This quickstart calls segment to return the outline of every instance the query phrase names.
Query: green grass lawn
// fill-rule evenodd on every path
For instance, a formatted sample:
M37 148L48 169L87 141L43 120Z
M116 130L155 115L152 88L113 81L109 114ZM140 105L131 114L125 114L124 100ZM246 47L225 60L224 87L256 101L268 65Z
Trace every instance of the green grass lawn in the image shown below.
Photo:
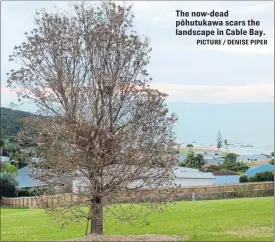
M195 148L191 148L181 147L179 150L179 154L184 155L185 155L191 150L195 152L196 153L200 153L206 155L208 155L203 153L207 152L205 153L211 153L209 152L213 153L214 152L219 154L219 156L225 156L226 154L226 152L220 151L216 151L215 149L211 150L207 150L202 148L197 147Z
M105 220L106 224L105 229L105 234L125 235L144 234L171 234L188 236L190 241L274 241L273 230L274 197L248 198L224 200L196 201L197 202L186 201L170 204L163 214L151 214L149 218L150 223L147 227L138 228L128 224L124 224L111 220L106 216ZM48 217L43 210L35 209L15 209L1 208L1 241L17 241L60 240L78 238L84 236L86 222L72 224L68 227L62 229Z

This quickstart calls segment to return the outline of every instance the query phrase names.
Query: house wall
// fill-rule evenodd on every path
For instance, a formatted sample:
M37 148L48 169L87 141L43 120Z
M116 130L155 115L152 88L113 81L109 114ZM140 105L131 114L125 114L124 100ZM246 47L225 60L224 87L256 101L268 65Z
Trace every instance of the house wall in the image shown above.
M178 185L186 187L191 186L203 186L212 185L214 179L209 179L211 178L207 179L208 178L202 179L197 179L193 178L195 179L176 178L175 182L177 186Z
M239 183L239 175L225 175L223 176L216 176L214 182L213 180L213 185L229 184L235 184Z

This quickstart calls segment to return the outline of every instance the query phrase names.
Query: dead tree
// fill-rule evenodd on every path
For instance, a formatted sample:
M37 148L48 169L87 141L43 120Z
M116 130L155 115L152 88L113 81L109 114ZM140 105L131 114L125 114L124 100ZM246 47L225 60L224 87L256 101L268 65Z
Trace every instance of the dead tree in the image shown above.
M149 76L146 67L149 62L149 54L151 50L148 39L142 39L132 28L134 16L130 7L120 6L110 2L106 2L97 7L86 4L75 5L72 13L49 13L43 10L36 14L35 22L36 26L30 33L26 33L26 42L14 48L14 52L10 57L10 61L17 61L22 67L9 73L8 86L16 89L20 100L32 100L46 117L33 117L27 120L27 125L37 130L37 135L43 135L47 141L43 149L45 161L41 169L52 177L43 181L57 185L60 178L67 175L73 180L80 181L78 194L87 200L90 210L85 215L91 222L91 233L103 235L103 206L110 212L117 199L124 195L129 203L136 203L138 194L134 191L142 191L147 207L155 209L153 199L145 199L146 190L152 195L155 188L161 187L163 192L155 195L162 203L172 198L165 189L173 182L171 169L178 163L175 146L175 139L172 127L176 119L175 115L169 116L165 101L167 95L151 88ZM135 214L118 217L134 221L140 213L135 210Z

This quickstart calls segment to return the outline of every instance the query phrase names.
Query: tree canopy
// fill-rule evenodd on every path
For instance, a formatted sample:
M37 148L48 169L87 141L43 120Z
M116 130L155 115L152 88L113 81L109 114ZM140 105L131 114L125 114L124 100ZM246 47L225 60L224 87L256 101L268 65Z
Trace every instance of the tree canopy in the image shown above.
M115 200L119 191L129 192L143 187L152 188L166 185L171 183L171 170L178 162L174 134L172 128L177 119L175 113L168 117L168 110L165 104L166 94L150 87L151 80L146 68L149 62L151 49L150 42L147 38L141 38L133 29L134 16L130 7L118 5L112 2L103 2L98 8L86 3L73 5L72 14L59 12L55 13L49 13L44 10L37 12L35 19L35 28L26 34L26 41L15 47L13 53L10 57L10 61L17 61L22 68L10 71L8 83L9 87L17 87L19 99L25 99L33 101L47 118L35 117L28 118L25 122L26 134L30 128L37 137L42 135L47 140L42 149L48 168L58 177L68 174L82 180L86 189L79 189L79 193L89 201L90 209L84 216L91 221L91 233L103 234L103 206L108 207L109 203ZM135 218L142 213L135 213L135 215L127 215L126 219ZM173 198L167 194L162 200ZM75 208L77 204L72 204L71 209ZM45 167L41 167L46 174Z

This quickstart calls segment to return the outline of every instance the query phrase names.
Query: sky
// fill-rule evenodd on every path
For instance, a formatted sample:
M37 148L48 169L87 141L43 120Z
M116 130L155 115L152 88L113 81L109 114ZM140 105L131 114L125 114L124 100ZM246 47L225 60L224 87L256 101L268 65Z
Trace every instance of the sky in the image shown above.
M148 36L151 41L152 50L151 55L151 61L148 67L149 73L153 80L151 86L169 94L168 101L173 102L204 103L227 103L274 102L274 3L258 1L248 2L234 1L222 2L182 2L176 1L156 2L140 1L138 2L127 2L128 4L133 3L133 11L135 15L134 27L141 36ZM264 30L265 34L264 38L268 40L268 45L264 46L196 46L196 36L176 36L176 20L182 19L176 17L176 10L190 11L210 11L214 10L218 12L229 10L229 17L226 19L239 21L252 19L260 21L261 25L255 29ZM29 31L34 27L34 11L45 8L51 11L53 4L62 9L68 9L68 2L27 1L6 2L1 2L1 106L7 106L11 102L17 102L16 94L6 87L6 73L14 67L7 60L15 45L20 45L24 40L24 32ZM32 106L25 105L25 110ZM233 36L229 39L239 38Z

